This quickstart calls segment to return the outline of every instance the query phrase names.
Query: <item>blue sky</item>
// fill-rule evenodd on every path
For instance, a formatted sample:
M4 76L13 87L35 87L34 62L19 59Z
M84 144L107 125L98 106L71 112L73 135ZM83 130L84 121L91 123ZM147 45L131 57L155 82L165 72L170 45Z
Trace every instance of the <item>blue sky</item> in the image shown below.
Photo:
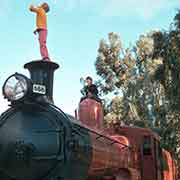
M90 75L96 79L94 64L96 58L99 41L103 38L107 38L107 34L112 31L119 33L123 43L126 47L130 44L132 44L138 39L139 35L143 34L152 30L163 29L167 29L172 21L177 9L180 8L180 0L127 0L125 1L119 0L45 0L49 3L51 10L48 14L48 46L51 59L60 64L61 68L55 72L54 97L55 103L66 112L73 114L74 110L77 106L81 95L79 91L81 87L79 81L80 77ZM29 75L27 71L23 69L23 65L32 60L40 59L38 40L32 33L35 27L35 15L27 10L30 4L38 4L42 2L38 0L1 0L0 13L1 30L0 37L0 58L1 62L0 71L0 85L2 86L6 78L11 74L15 72L19 72L28 76ZM7 103L0 95L0 103L2 104L0 112L7 108Z

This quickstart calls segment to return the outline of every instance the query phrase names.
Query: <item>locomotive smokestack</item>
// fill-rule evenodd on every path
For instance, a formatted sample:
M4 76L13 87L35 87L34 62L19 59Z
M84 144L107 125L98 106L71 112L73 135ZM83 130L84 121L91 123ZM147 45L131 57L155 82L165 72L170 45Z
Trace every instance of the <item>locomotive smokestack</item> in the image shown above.
M33 91L36 87L38 91L38 88L45 87L44 91L43 93L39 95L39 97L43 97L42 99L46 100L45 101L53 103L53 85L54 75L54 71L59 68L59 65L53 62L44 61L40 60L41 61L33 61L28 63L24 65L24 68L29 70L31 78L33 82Z

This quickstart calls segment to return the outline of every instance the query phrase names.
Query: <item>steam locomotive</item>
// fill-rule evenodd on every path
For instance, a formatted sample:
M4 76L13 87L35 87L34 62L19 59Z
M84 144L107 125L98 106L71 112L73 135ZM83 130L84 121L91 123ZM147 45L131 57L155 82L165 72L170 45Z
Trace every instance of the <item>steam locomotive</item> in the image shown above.
M90 98L85 99L80 103L75 117L67 114L53 104L53 82L54 72L59 66L55 62L32 61L23 66L30 71L30 78L18 73L16 73L7 78L3 86L3 95L10 103L10 108L0 116L0 180L177 180L178 176L177 163L168 152L160 147L160 137L149 129L123 126L119 128L118 134L103 130L103 112L101 104L95 100Z

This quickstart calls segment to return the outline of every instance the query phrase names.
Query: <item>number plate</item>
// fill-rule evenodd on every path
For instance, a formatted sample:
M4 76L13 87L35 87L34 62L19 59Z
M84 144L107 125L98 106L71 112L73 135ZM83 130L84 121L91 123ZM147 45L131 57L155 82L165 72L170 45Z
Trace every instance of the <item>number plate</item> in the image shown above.
M37 84L33 84L33 91L34 93L43 94L43 95L46 94L46 86Z

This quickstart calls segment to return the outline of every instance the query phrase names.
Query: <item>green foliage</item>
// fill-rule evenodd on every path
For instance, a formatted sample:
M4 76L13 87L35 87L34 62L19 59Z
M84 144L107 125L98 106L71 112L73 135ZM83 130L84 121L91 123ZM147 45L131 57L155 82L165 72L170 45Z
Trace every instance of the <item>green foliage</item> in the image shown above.
M157 130L161 137L161 142L162 146L170 151L178 159L180 159L180 122L179 124L180 116L180 9L176 15L173 23L168 31L156 31L140 36L134 47L124 48L118 34L114 33L109 33L108 37L108 41L104 40L101 40L99 45L98 54L95 64L97 73L100 77L99 86L101 91L101 95L105 98L110 98L111 100L107 101L105 105L105 117L106 125L111 127L112 124L123 124L135 126L148 127Z

